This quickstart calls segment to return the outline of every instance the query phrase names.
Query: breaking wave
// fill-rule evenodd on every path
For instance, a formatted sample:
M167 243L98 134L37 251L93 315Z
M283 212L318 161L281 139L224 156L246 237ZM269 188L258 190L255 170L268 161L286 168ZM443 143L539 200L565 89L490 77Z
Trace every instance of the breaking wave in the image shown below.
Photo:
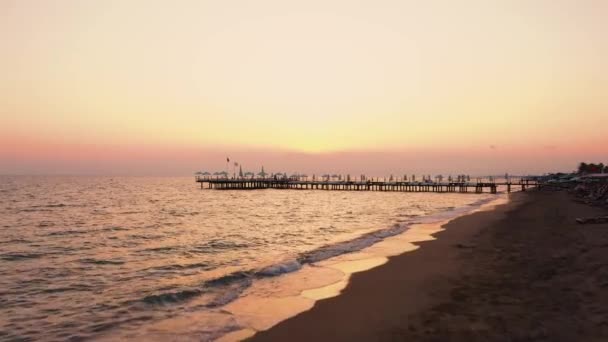
M293 259L284 261L253 270L236 272L206 281L197 288L189 288L146 296L142 301L147 304L158 305L168 305L187 301L202 295L211 295L212 299L205 306L211 308L226 305L235 299L257 279L274 277L300 270L305 264L312 264L345 254L359 251L382 241L387 238L404 233L412 224L438 222L459 216L472 210L470 207L479 207L492 201L492 199L483 199L473 203L467 208L446 207L436 214L419 217L416 221L412 220L401 224L395 224L391 227L370 232L350 240L323 246L314 250L302 253ZM181 269L201 267L205 267L204 263L190 265L172 265L166 269Z

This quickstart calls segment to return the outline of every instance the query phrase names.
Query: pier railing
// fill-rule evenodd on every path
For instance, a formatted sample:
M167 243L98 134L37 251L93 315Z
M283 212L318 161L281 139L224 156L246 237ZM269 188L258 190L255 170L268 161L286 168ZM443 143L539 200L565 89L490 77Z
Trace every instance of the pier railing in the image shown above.
M519 188L523 191L532 187L541 187L540 183L534 180L520 180L516 182L485 182L481 181L475 182L435 182L427 181L423 182L407 181L382 181L366 180L362 181L334 180L303 180L284 178L214 178L197 176L195 181L201 184L201 189L205 188L221 190L240 190L273 189L314 190L370 191L420 192L457 193L482 193L487 192L495 194L498 192L498 186L505 186L508 193L514 188Z

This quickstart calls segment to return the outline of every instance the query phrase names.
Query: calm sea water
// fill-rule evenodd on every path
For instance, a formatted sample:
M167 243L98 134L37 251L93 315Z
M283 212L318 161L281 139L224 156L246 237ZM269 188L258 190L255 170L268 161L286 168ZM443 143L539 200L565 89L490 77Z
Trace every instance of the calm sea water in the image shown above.
M366 247L388 236L403 232L409 224L426 217L477 205L493 196L485 194L446 194L269 190L239 191L200 190L191 178L31 177L5 177L0 178L0 339L62 340L100 337L109 332L132 329L188 312L217 310L239 296L257 280L296 271L302 266ZM218 337L216 324L201 339ZM234 325L223 327L228 331L240 328Z

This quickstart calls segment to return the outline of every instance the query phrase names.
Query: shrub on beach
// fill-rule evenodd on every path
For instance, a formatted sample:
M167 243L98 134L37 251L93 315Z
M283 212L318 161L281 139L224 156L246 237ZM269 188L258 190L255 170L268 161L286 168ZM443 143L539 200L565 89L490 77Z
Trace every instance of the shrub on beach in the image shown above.
M581 162L578 167L577 173L580 174L601 173L608 173L608 165L604 165L604 163L594 164L596 163L589 163Z

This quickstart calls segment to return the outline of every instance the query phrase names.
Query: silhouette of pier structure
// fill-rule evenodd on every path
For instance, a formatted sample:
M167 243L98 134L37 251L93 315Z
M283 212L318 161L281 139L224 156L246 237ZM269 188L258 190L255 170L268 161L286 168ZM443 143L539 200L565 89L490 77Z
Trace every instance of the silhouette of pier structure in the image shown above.
M513 182L509 181L498 182L490 181L433 182L429 181L422 182L410 181L382 180L305 180L289 178L217 178L196 176L196 182L200 183L201 189L234 190L279 189L304 190L364 191L409 192L461 193L489 193L494 194L498 193L498 186L506 186L506 191L519 190L524 191L534 187L541 188L541 183L533 179L522 179Z

